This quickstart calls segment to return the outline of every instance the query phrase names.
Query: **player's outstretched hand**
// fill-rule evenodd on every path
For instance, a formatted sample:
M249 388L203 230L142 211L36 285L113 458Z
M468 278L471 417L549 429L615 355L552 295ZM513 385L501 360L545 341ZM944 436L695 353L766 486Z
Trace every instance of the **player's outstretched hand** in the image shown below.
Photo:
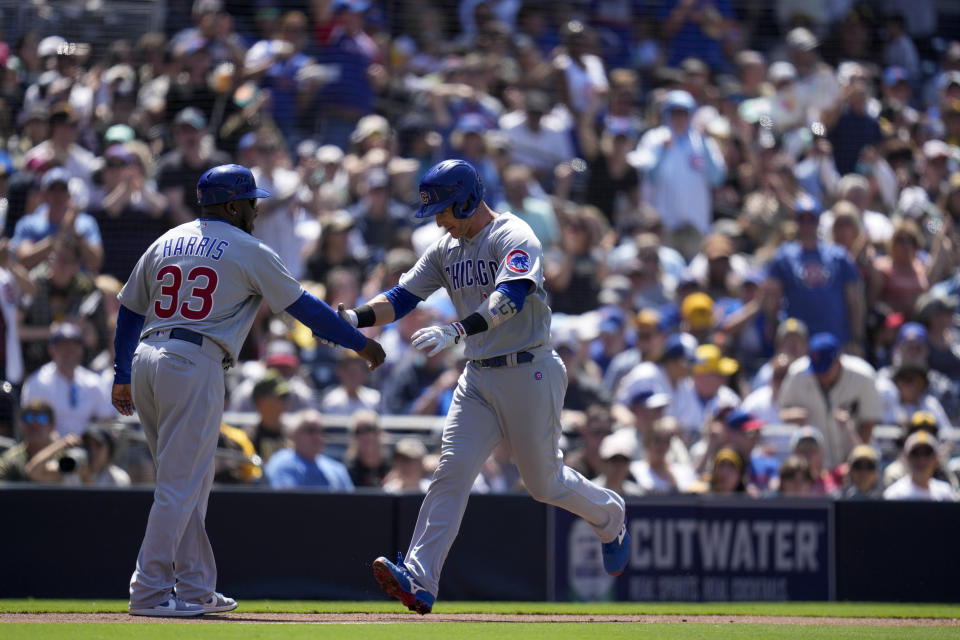
M385 353L381 345L374 339L368 338L365 346L356 352L362 357L369 362L369 369L372 371L385 361Z
M350 324L354 327L358 327L359 320L356 311L352 309L345 309L343 303L339 303L337 312L341 319Z
M131 384L114 384L112 390L111 398L113 406L123 415L128 416L132 416L134 412L134 407L132 399Z
M442 326L433 326L420 329L411 336L413 346L419 350L431 349L426 355L431 356L459 342L459 335L456 329L451 325L446 325Z

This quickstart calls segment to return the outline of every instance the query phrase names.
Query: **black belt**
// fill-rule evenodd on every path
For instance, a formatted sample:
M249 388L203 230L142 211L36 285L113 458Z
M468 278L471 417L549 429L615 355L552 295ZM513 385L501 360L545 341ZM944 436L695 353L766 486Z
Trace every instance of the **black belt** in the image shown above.
M190 330L182 328L174 328L169 331L169 337L171 338L189 342L202 347L203 341L203 336L200 334Z
M508 366L514 366L510 361L515 359L515 364L527 363L534 360L534 355L526 351L520 351L514 354L498 356L490 358L472 360L472 363L483 368L492 368Z

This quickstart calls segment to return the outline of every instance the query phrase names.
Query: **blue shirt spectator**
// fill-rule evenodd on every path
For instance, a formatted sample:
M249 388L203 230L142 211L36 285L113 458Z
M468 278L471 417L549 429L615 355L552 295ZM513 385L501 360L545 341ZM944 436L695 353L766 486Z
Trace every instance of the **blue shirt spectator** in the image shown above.
M733 17L733 12L729 0L671 0L660 5L655 16L662 22L662 34L669 43L669 52L668 65L676 67L683 60L690 57L697 58L703 61L713 69L721 69L727 66L719 38L725 33L725 21Z
M347 469L342 463L322 453L324 446L324 432L321 415L314 410L306 410L297 414L289 431L289 435L294 444L293 449L283 449L273 454L263 470L271 488L323 488L332 491L353 491L354 487Z

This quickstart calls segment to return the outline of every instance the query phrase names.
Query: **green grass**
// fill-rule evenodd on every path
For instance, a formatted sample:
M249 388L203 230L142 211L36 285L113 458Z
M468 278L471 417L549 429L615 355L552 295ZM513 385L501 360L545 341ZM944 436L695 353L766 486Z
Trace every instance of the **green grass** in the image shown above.
M439 601L433 610L439 614L464 613L537 614L660 614L701 615L771 615L912 618L918 617L937 618L960 618L960 605L952 604L823 602L703 603L560 603L538 602L449 602ZM405 611L398 603L391 601L358 602L260 600L242 600L238 612L313 613L397 613ZM22 599L18 600L0 600L0 613L42 613L46 612L89 613L125 612L128 608L126 600L57 600Z
M353 640L450 640L501 640L521 637L525 640L583 640L594 638L605 640L700 640L704 638L720 638L732 640L808 640L812 638L831 640L861 639L880 640L926 640L957 639L960 635L955 628L913 627L818 627L810 626L670 624L544 624L460 623L453 634L449 624L424 624L397 625L214 625L192 624L188 627L180 624L4 624L1 628L4 639L45 640L89 640L122 638L126 640L171 640L188 637L192 640L220 640L230 638L257 640L314 640L331 638Z

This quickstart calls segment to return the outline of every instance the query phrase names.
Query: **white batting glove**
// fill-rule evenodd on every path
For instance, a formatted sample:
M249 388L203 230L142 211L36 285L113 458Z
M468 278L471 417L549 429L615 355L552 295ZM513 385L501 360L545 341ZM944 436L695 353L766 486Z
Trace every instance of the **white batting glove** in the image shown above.
M343 303L339 303L337 311L340 318L350 324L354 327L358 327L358 317L356 311L349 309L345 309Z
M455 344L459 343L461 337L466 336L465 331L459 323L454 323L449 325L439 326L433 326L420 329L412 335L412 344L416 349L421 350L430 349L426 355L431 356Z

